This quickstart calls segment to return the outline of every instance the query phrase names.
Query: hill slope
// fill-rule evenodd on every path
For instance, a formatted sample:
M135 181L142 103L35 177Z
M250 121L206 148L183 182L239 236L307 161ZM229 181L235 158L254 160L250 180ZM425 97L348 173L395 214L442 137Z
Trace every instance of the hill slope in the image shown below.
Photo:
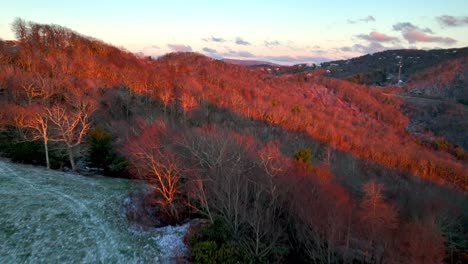
M198 113L194 123L212 122L208 105L223 108L237 115L279 126L290 131L306 133L309 137L338 149L350 152L357 156L372 160L382 165L440 183L451 183L464 189L468 187L467 167L442 151L434 151L418 145L416 139L404 133L409 119L401 112L401 99L388 97L380 91L367 87L314 74L308 75L304 74L288 75L271 78L267 75L241 66L229 64L192 53L175 53L166 55L155 61L140 58L94 39L85 37L71 31L42 25L53 36L69 32L62 37L51 40L46 35L41 38L32 33L24 37L13 51L4 45L2 69L0 79L7 89L2 93L4 101L25 106L47 94L47 98L62 98L70 100L83 96L97 100L100 96L91 96L94 87L126 87L136 94L149 97L164 105L164 109L177 113ZM131 111L140 112L149 109L141 107ZM125 105L128 118L131 105ZM121 103L129 103L129 98L123 98ZM28 90L32 82L37 89ZM148 118L148 113L141 114L143 118ZM116 103L106 102L108 106Z
M113 262L117 263L152 262L159 258L160 253L149 232L138 234L130 229L122 209L123 202L129 191L139 187L128 180L99 177L88 178L79 175L62 173L29 166L16 165L0 160L0 201L2 205L0 209L0 238L2 242L0 249L0 259L1 263L26 262Z
M301 64L290 66L251 65L251 67L267 73L271 73L277 75L315 71L317 67L328 70L324 76L348 80L356 83L370 85L390 85L398 83L398 76L400 61L402 64L401 79L405 82L409 81L414 75L420 72L455 59L466 58L468 55L468 47L462 48L434 50L390 50L379 52L345 60L332 61L321 63L320 66L314 65L307 65Z
M201 215L214 224L207 226L226 237L202 238L198 246L220 242L220 253L227 246L241 260L243 256L275 262L298 257L310 262L371 262L377 258L394 263L457 261L466 250L466 197L468 169L463 149L445 148L445 141L436 149L407 130L410 121L404 109L404 95L322 75L325 71L299 72L275 75L216 60L194 53L170 53L156 60L143 58L58 26L15 23L25 27L16 44L6 43L1 44L0 79L3 130L0 134L5 153L20 158L32 156L35 163L42 163L50 146L56 168L68 166L76 155L80 163L89 162L102 169L124 168L131 175L145 181L153 187L147 199L158 206L160 221L179 222L193 215ZM81 130L63 129L70 123L60 121L75 120ZM70 162L63 159L64 148ZM77 135L90 135L77 141ZM100 125L89 134L90 127ZM34 144L23 144L26 138ZM220 227L213 219L220 219ZM412 249L406 245L419 245Z

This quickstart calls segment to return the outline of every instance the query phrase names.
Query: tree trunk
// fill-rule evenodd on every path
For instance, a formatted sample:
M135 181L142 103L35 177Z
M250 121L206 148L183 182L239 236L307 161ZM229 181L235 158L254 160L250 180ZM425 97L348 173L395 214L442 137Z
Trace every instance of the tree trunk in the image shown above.
M68 148L67 146L67 150L69 157L70 163L73 171L76 171L77 170L76 165L74 159L73 151L73 147L69 146Z
M48 148L48 142L46 139L44 142L44 147L46 159L46 165L47 169L50 169L50 162Z

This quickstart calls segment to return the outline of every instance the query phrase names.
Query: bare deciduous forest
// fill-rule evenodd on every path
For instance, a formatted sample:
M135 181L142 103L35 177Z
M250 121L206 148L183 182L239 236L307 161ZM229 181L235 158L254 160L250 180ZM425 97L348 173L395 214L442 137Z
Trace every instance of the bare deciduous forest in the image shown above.
M106 176L133 178L149 185L151 191L141 194L147 206L154 207L160 224L177 224L197 217L204 220L191 228L185 239L191 251L190 261L197 263L459 263L467 261L467 223L468 155L462 144L447 140L441 135L430 137L408 129L414 115L403 96L435 93L429 90L466 79L466 56L446 62L451 72L429 68L412 76L409 86L377 88L327 76L323 67L306 72L272 75L262 71L209 58L196 53L171 53L157 59L139 56L57 25L40 24L17 19L12 27L18 41L0 41L0 152L13 161L40 165L52 169L70 169L79 173L93 167ZM467 90L466 85L453 93L437 91L439 96L458 96ZM466 132L466 121L459 129ZM452 133L450 138L461 139Z

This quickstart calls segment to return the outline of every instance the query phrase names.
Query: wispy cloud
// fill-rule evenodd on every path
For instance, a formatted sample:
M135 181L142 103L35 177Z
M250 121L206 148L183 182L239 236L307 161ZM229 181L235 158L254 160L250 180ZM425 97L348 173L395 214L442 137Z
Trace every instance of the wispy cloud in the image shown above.
M144 54L153 55L159 53L160 53L160 47L156 45L148 45L150 46L146 46L141 49L141 52Z
M227 48L225 51L221 51L207 47L204 47L202 50L206 55L216 59L229 58L251 60L266 61L273 62L279 64L290 65L302 63L319 63L331 60L335 58L328 57L326 52L317 51L308 55L271 55L267 56L263 55L255 54L245 50L235 50Z
M447 37L432 36L427 34L423 32L415 31L411 31L407 32L403 33L404 38L408 40L409 43L424 42L430 42L439 43L447 45L451 45L457 42L455 39Z
M227 49L223 51L219 51L215 49L207 47L204 47L202 50L205 54L211 57L219 59L224 58L253 58L257 56L255 55L250 52L243 50L235 50L228 48Z
M458 41L452 38L432 35L435 33L431 29L427 28L421 28L408 22L403 23L398 23L393 26L393 30L401 32L403 37L411 44L422 42L438 43L446 45L450 45L454 44Z
M192 51L192 50L191 46L187 45L179 44L167 44L167 45L172 51L179 52L188 52Z
M216 42L221 43L227 41L224 38L211 36L212 37L206 38L201 39L206 42Z
M238 45L242 45L246 46L251 45L251 43L239 37L236 38L234 43Z
M214 49L206 47L205 46L202 50L205 52L210 53L216 53L218 52Z
M386 49L388 49L380 43L373 41L375 42L371 42L366 45L364 44L356 44L352 46L348 47L344 47L340 48L341 51L346 52L356 52L364 54L370 54L382 51Z
M421 32L433 34L434 32L429 28L421 28L409 22L401 22L396 24L395 24L392 26L394 31L407 31L414 30L421 31Z
M373 31L368 34L369 35L363 34L357 35L358 38L372 42L397 42L399 41L397 37L390 36L376 31Z
M346 21L350 24L355 24L361 22L369 23L370 22L375 22L376 20L374 16L370 15L369 15L366 17L354 20L349 19Z
M283 55L280 55L276 56L270 56L262 57L261 59L281 64L291 64L310 63L319 63L332 60L333 59L325 57L319 56L297 56Z
M439 23L442 27L451 27L468 26L468 16L463 16L457 17L448 15L444 15L436 18Z
M341 51L345 52L349 52L353 51L353 48L348 46L340 48Z
M271 41L264 41L264 46L269 47L267 48L271 48L276 47L281 45L281 43L279 41L275 40Z
M251 58L256 56L250 52L246 51L237 51L229 50L228 52L222 53L225 57L234 57Z

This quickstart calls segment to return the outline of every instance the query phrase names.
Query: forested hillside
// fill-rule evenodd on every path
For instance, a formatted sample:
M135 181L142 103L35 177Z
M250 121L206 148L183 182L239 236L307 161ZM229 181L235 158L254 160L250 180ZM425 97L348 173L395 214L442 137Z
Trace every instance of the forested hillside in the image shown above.
M155 187L145 198L159 208L158 217L165 223L178 223L193 217L205 218L209 224L193 229L187 240L192 250L192 261L202 263L208 258L218 261L297 262L296 258L320 263L357 261L383 263L456 263L466 257L468 166L466 153L462 146L435 147L408 130L410 116L404 108L404 98L395 95L402 89L377 90L367 86L324 76L324 70L276 76L243 66L230 64L194 53L171 53L156 59L141 57L57 25L46 25L16 20L12 25L18 41L0 41L0 123L2 127L0 138L0 152L16 161L44 165L50 168L69 168L80 172L91 166L108 175L141 179Z

